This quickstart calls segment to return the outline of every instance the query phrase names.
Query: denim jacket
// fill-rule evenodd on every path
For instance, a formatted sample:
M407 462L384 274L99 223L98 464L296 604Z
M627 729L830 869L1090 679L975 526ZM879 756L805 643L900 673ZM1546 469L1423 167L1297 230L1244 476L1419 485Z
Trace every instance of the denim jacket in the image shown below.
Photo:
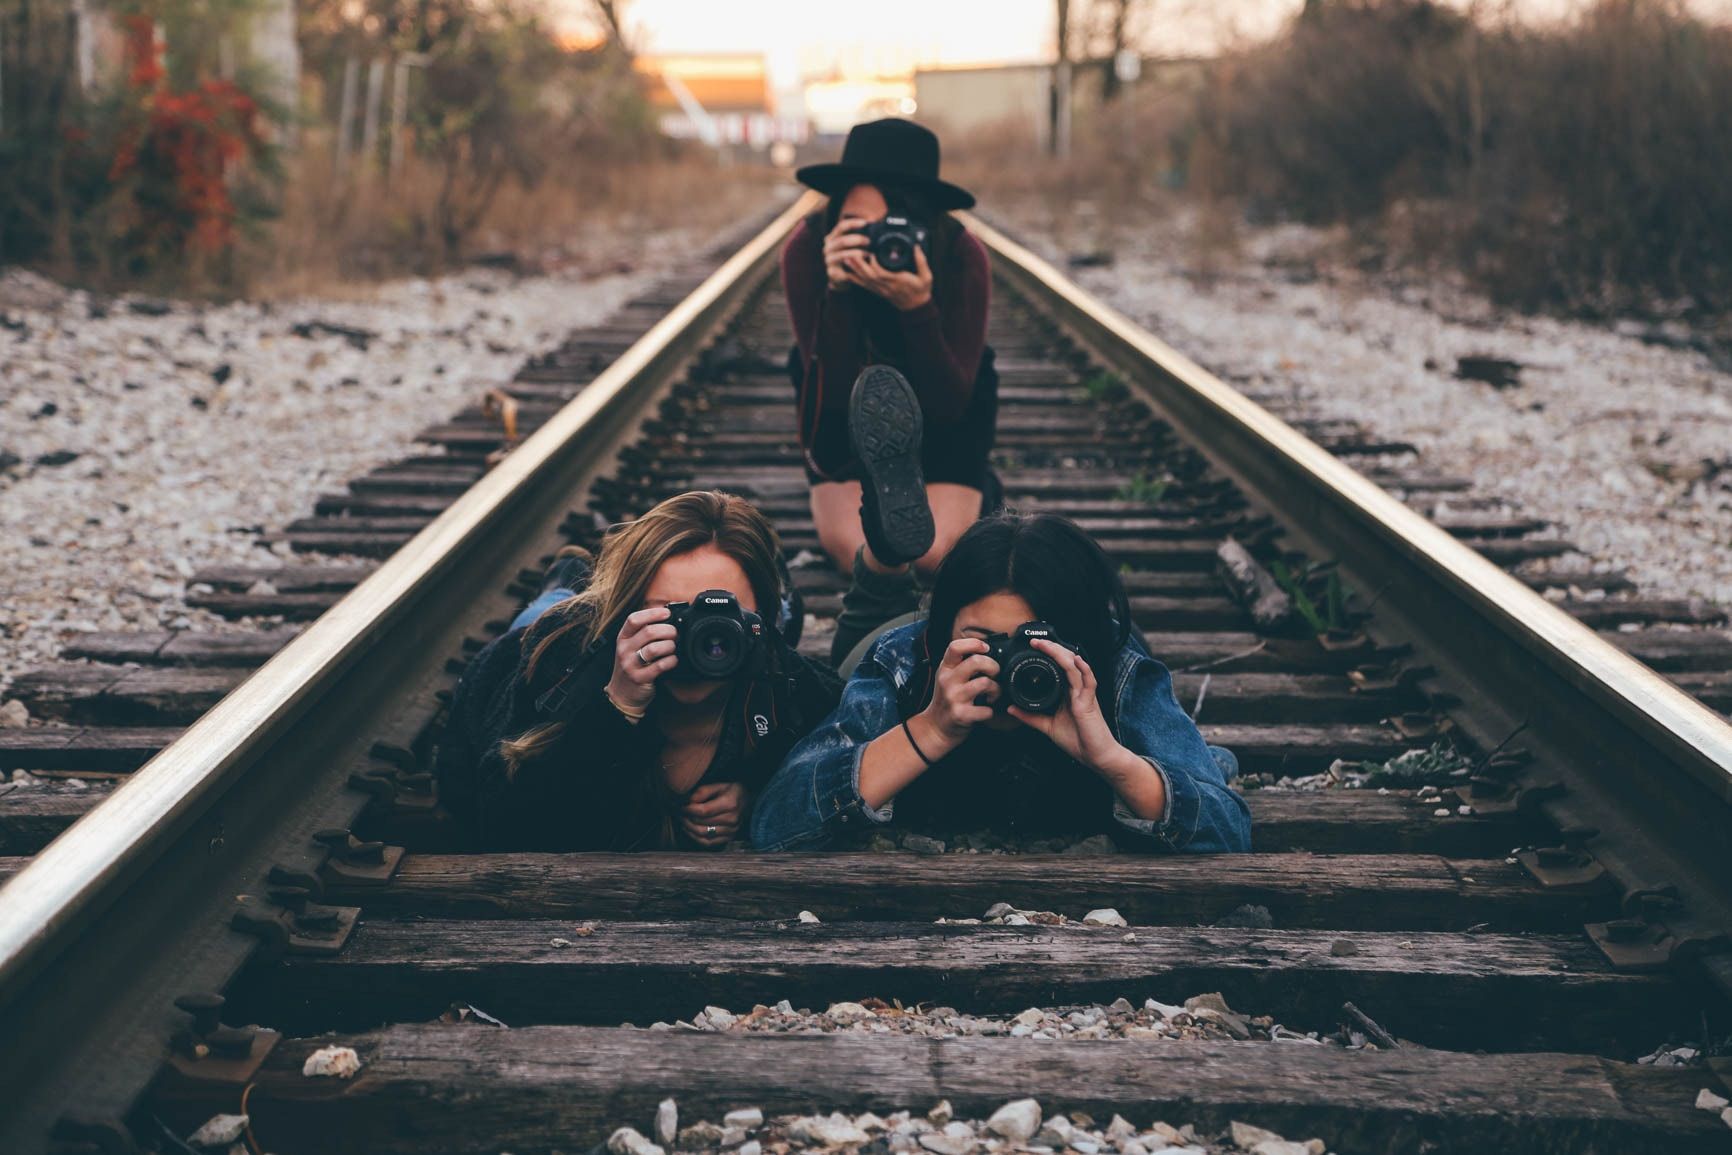
M894 802L877 809L867 806L859 791L859 766L866 745L902 722L902 701L918 666L917 647L926 624L920 621L884 634L860 663L833 714L793 748L757 802L751 825L752 844L762 850L820 849L843 837L892 821ZM1206 745L1192 720L1177 706L1168 669L1148 654L1135 632L1114 663L1112 727L1119 742L1151 763L1166 785L1166 810L1159 820L1140 819L1115 797L1101 825L1141 849L1153 851L1224 852L1250 850L1250 819L1247 804L1227 783L1238 771L1232 753ZM944 759L927 773L944 773ZM1048 741L1029 731L1028 742Z

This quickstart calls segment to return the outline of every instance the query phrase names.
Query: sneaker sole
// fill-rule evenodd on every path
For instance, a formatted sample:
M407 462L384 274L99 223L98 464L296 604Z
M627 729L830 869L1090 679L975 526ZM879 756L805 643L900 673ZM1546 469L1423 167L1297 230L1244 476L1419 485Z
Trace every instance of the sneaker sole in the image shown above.
M885 562L911 560L924 555L933 545L935 530L920 463L924 419L915 392L898 371L877 365L864 370L850 397L849 430L852 447L863 473L863 515L877 521L883 543L899 556Z

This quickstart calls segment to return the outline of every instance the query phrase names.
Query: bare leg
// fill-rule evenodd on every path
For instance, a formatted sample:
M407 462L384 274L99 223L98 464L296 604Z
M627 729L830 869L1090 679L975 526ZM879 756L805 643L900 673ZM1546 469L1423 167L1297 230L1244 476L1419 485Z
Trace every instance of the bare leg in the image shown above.
M930 576L963 533L979 519L983 495L981 490L954 483L931 483L926 486L928 500L933 513L936 532L933 547L914 564L922 576Z
M866 542L860 519L861 486L858 481L818 482L810 490L810 505L820 546L844 576L851 576L856 556Z

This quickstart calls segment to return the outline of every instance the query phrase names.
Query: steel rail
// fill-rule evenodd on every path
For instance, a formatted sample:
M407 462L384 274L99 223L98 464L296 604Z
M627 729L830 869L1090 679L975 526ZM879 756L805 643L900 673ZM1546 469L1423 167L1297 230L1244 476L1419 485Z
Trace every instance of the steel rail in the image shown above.
M397 683L362 671L375 655L419 644L430 652L399 659L404 686L422 684L455 646L441 647L482 620L469 602L498 597L485 581L550 544L559 518L584 481L610 460L626 427L641 419L687 358L736 310L773 266L781 241L815 202L811 193L786 209L506 458L325 614L46 848L0 890L0 1038L0 1051L19 1063L10 1076L51 1066L50 1054L74 1047L68 1036L105 1030L95 1022L70 1030L67 1006L40 1007L36 987L53 982L56 1000L74 999L60 972L114 975L87 957L102 949L124 951L150 942L132 904L170 911L158 884L197 882L202 893L180 904L220 912L214 935L239 939L220 914L236 890L213 897L201 890L227 884L249 890L248 869L281 853L223 833L223 820L209 817L220 801L229 828L275 833L284 816L264 813L293 794L253 782L253 766L272 762L300 775L307 792L343 793L344 767L296 764L297 753L316 763L321 751L343 749L332 732L375 708L354 699ZM0 1148L22 1151L40 1142L43 1111L35 1108L0 1126ZM161 1004L143 1013L126 1008L131 1021L157 1029L175 1017ZM212 862L185 867L189 835L202 840L207 829L217 832L197 851ZM146 1041L140 1053L160 1055L159 1038ZM186 962L184 982L195 982L201 967ZM13 1128L27 1113L36 1115L23 1134ZM315 828L321 819L309 813L296 825ZM25 1090L9 1082L14 1105ZM92 1003L112 993L92 989Z
M1043 259L976 217L967 224L990 247L998 274L1043 306L1081 343L1124 374L1128 382L1210 460L1281 517L1315 557L1336 557L1360 590L1376 597L1380 628L1393 616L1397 632L1423 640L1452 678L1450 689L1465 689L1495 722L1476 738L1493 745L1521 726L1523 745L1544 744L1554 755L1546 769L1561 771L1571 793L1548 811L1572 823L1585 821L1606 833L1591 849L1630 888L1674 883L1694 892L1688 912L1675 921L1721 930L1732 924L1732 821L1732 726L1335 457L1324 448L1076 285Z

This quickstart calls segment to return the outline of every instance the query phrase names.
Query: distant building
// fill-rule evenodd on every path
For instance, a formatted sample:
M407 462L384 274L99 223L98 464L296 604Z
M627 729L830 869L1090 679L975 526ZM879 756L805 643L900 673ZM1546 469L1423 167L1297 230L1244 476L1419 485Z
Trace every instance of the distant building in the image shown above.
M1054 66L1049 62L991 66L923 69L914 72L915 99L921 119L944 133L958 135L986 130L1009 131L1046 148L1050 131ZM1131 61L1138 66L1136 79L1126 82L1126 88L1184 88L1201 79L1204 62L1194 59L1153 58ZM1071 111L1073 119L1080 119L1099 106L1115 62L1101 58L1072 64Z
M686 54L638 56L634 64L646 82L647 97L665 135L679 139L698 139L715 146L742 145L761 150L779 141L797 145L807 140L810 130L806 117L777 115L765 59L759 54Z

